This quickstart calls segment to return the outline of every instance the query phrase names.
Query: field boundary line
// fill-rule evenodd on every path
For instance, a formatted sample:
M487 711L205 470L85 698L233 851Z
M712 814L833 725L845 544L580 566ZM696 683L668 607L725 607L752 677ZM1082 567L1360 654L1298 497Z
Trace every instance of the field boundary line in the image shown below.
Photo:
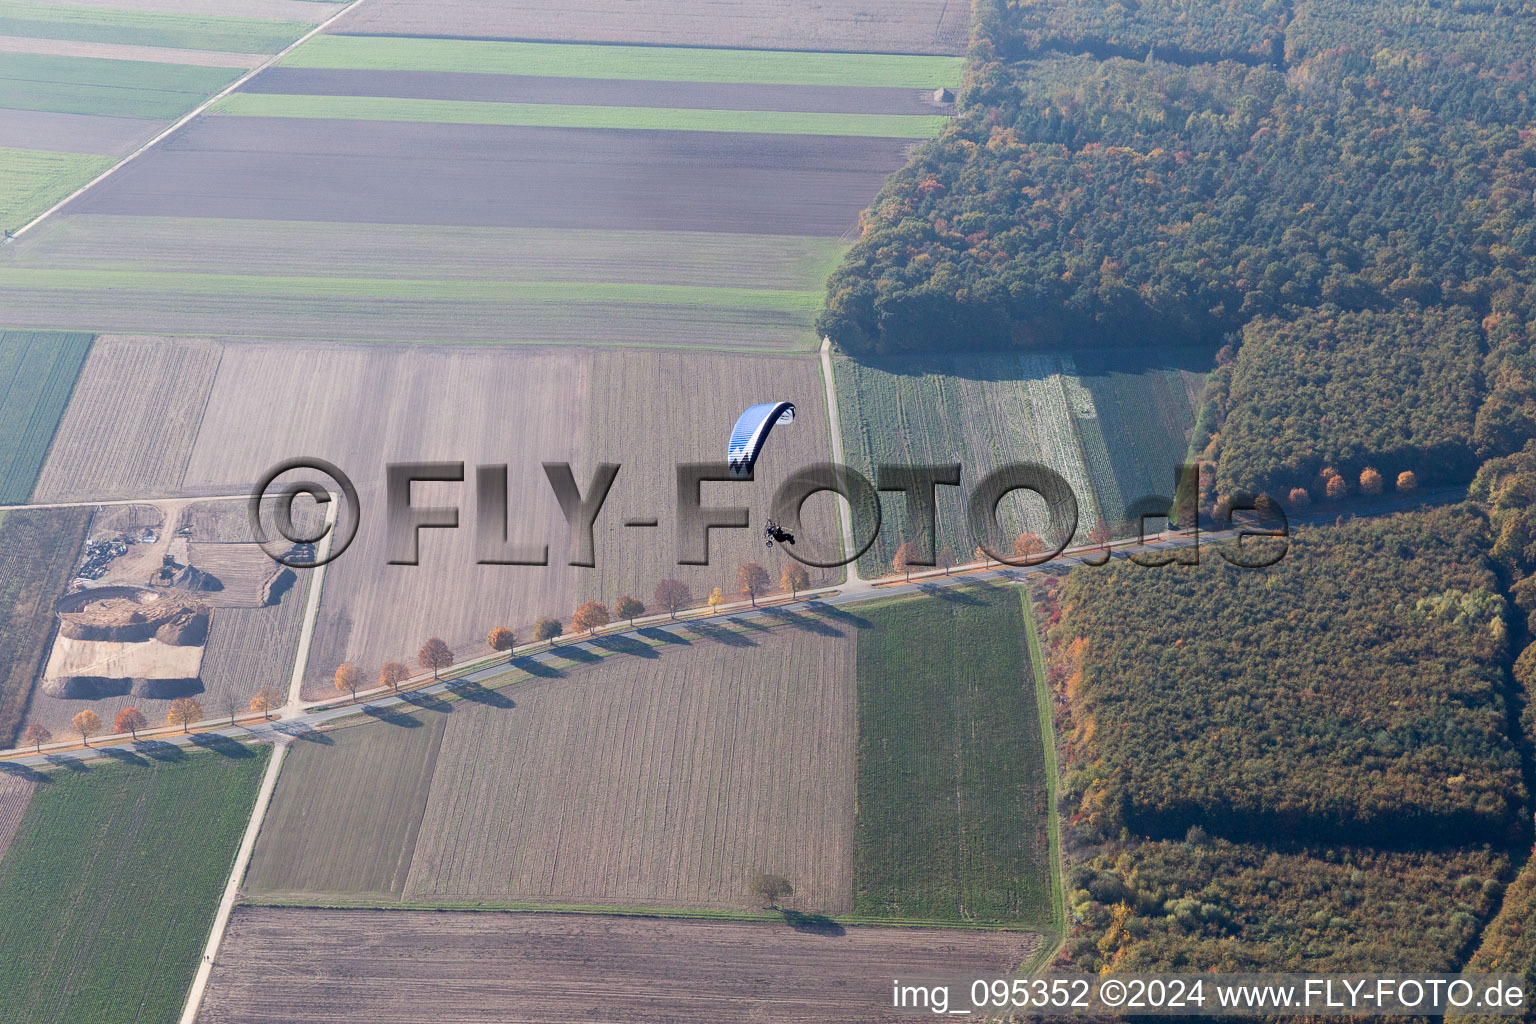
M290 739L285 738L274 741L274 748L221 900L198 969L188 993L179 1024L195 1024L208 981L228 922L239 895L239 887L250 861L256 841L274 792L278 776Z
M246 71L227 86L204 101L106 170L7 236L2 244L7 244L19 238L92 188L178 131L217 102L234 92L256 75L270 67L366 0L351 0L332 15L316 25L282 50Z
M846 464L834 383L830 338L823 337L819 350L823 376L834 461L841 465ZM845 557L854 550L854 533L849 502L845 500L837 502L843 551ZM857 588L866 583L860 576L856 557L846 564L848 586Z
M312 570L303 621L295 650L293 666L285 706L282 710L283 716L301 716L306 709L302 697L302 689L315 627L329 551L335 532L340 495L332 491L325 518L326 532L316 549L316 557L320 564Z
M1045 665L1045 647L1034 614L1033 599L1028 586L1020 590L1025 622L1025 636L1031 665L1043 748L1047 799L1046 827L1049 849L1049 890L1054 936L1041 935L1052 940L1044 943L1039 951L1021 967L1024 972L1032 974L1048 966L1065 943L1066 929L1065 899L1060 840L1060 827L1057 804L1059 773L1055 739L1054 713Z

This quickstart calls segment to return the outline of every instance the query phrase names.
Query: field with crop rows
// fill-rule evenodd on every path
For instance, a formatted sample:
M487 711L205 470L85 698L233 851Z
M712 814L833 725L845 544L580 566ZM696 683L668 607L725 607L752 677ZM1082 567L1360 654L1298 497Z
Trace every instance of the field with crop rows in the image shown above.
M892 977L1005 977L1040 947L1033 933L936 931L912 928L825 927L768 922L700 921L572 915L240 908L233 917L200 1020L208 1024L413 1024L425 1020L544 1024L584 1021L623 1021L627 1024L720 1024L725 1021L821 1024L885 1019ZM281 977L284 999L271 998L273 979Z
M73 570L91 518L90 509L39 509L0 513L0 649L6 656L0 679L0 750L13 747L36 679L40 673L54 625L54 602L63 594Z
M11 1024L77 1021L169 1021L178 1016L270 752L233 745L227 754L154 751L155 759L125 754L135 763L98 765L53 773L38 785L0 869L0 1018Z
M19 826L36 784L30 778L7 774L0 774L0 861L2 861L10 842Z
M389 725L371 724L314 734L309 742L296 743L288 753L242 889L255 896L283 898L287 894L331 894L392 900L400 898L412 860L447 720L444 714L423 710L409 715L402 711L388 715Z
M76 385L76 381L92 347L91 334L14 331L0 332L0 437L5 437L5 446L0 451L0 504L24 503L32 491Z
M17 109L149 119L164 121L179 116L238 77L240 69L30 53L7 53L4 57L7 74L0 82L0 105Z
M0 228L15 230L74 191L79 184L104 170L114 162L111 157L0 147Z
M968 587L859 609L872 625L859 634L857 661L859 733L857 815L855 822L853 911L866 916L1047 925L1051 922L1051 858L1045 822L1049 811L1043 741L1023 619L1022 592L1014 588Z

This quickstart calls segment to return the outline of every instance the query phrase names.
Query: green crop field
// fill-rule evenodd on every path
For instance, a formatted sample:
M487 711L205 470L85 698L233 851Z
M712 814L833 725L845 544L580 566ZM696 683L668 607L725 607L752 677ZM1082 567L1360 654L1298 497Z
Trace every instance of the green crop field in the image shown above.
M52 633L54 622L53 606L68 584L93 513L89 508L22 509L0 514L0 649L5 655L0 667L0 750L14 746L32 689Z
M634 107L410 99L381 97L236 93L220 101L213 110L226 115L548 127L669 130L905 138L921 139L936 136L948 119L945 115L866 114Z
M341 69L451 71L542 76L672 81L903 87L926 89L959 85L964 58L951 57L576 44L532 43L409 37L318 35L282 60L285 66Z
M0 106L17 109L159 119L172 119L193 108L198 102L232 82L242 72L238 69L105 59L27 54L4 54L5 74L0 79Z
M445 715L423 711L410 714L392 713L389 722L413 724L394 728L381 725L347 727L326 735L327 743L298 743L289 751L243 886L253 894L308 893L346 894L387 900L400 898L411 862L447 720Z
M250 53L274 53L312 28L308 23L232 17L61 5L21 0L0 0L0 35Z
M264 746L230 757L209 753L177 754L175 759L56 772L36 789L0 870L0 1020L6 1024L170 1022L178 1017L269 755Z
M0 436L6 439L0 451L0 504L17 504L27 502L94 338L89 334L48 332L0 331Z
M68 196L80 186L112 165L115 160L110 157L7 148L0 148L0 227L13 231Z
M910 598L857 609L872 625L857 636L857 674L859 727L857 801L854 844L854 913L867 916L939 921L1008 922L1050 927L1053 919L1046 759L1020 589L968 586L937 596Z

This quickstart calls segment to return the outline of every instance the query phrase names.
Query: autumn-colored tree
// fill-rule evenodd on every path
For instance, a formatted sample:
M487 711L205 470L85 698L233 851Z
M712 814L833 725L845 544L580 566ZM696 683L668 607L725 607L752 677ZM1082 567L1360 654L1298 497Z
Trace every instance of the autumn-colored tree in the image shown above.
M1108 524L1102 519L1098 519L1088 533L1088 539L1090 543L1101 546L1108 544L1112 536Z
M1038 535L1026 531L1013 541L1012 552L1015 558L1027 563L1035 556L1045 553L1047 549L1043 541Z
M168 714L168 722L173 725L182 725L184 733L188 733L190 724L201 720L203 716L203 709L200 703L194 699L189 697L177 699L171 702Z
M339 691L350 692L352 699L356 699L356 692L364 677L361 668L354 663L344 662L337 668L334 678L335 688Z
M645 612L645 605L637 598L625 596L619 599L615 607L615 615L628 620L633 628L635 618Z
M1339 500L1347 496L1348 488L1346 480L1339 474L1328 477L1325 489L1326 495L1330 500Z
M535 641L552 641L558 637L564 632L564 627L558 619L545 617L537 620L533 628L533 637Z
M691 593L687 585L677 579L664 579L656 584L653 595L653 603L658 607L666 609L674 620L678 612L691 604L693 600Z
M590 634L595 634L596 630L610 623L611 617L607 607L596 600L584 602L573 615L571 626L572 632L586 632Z
M757 595L768 588L771 583L771 578L766 570L761 564L754 561L743 564L738 568L737 585L739 591L749 596L751 603L755 608Z
M944 574L948 576L956 561L956 556L954 551L950 546L945 546L940 549L937 558L937 565L944 570Z
M711 592L707 601L711 614L715 613L720 606L724 603L724 598L720 587L715 587Z
M451 667L454 662L454 656L450 648L441 638L432 637L425 642L418 653L418 663L421 668L433 670L434 679L439 678L440 671Z
M402 663L394 661L388 661L381 666L379 678L380 685L396 691L410 676L410 672L407 666Z
M113 731L118 734L128 732L136 742L137 736L137 730L147 726L147 719L137 707L129 706L123 708L116 713L113 720Z
M250 710L262 713L264 719L270 719L270 713L283 707L285 700L283 693L272 686L265 686L258 690L249 703Z
M753 879L750 886L751 893L760 899L769 908L776 909L778 904L793 893L792 885L787 879L781 876L769 874L760 874Z
M23 742L33 745L39 754L42 743L51 742L53 737L51 731L41 724L34 722L27 726L23 734Z
M1378 495L1382 493L1384 485L1383 477L1375 468L1367 467L1360 473L1359 484L1361 493L1368 495Z
M498 652L511 652L516 645L516 635L510 628L502 626L493 629L487 634L486 643L491 649Z
M1396 489L1400 492L1408 492L1417 488L1417 479L1416 474L1412 471L1403 471L1398 474L1396 481Z
M1305 488L1297 486L1291 489L1289 493L1288 498L1290 505L1295 508L1304 508L1310 504L1310 494Z
M82 742L88 745L90 736L100 732L102 728L101 721L94 711L87 709L76 713L72 719L72 726L82 736Z
M978 545L975 549L973 553L976 560L982 562L986 567L990 567L991 557L990 553L983 547Z
M797 598L798 590L809 586L810 582L808 571L801 564L793 562L785 566L781 574L779 585L781 589L789 589L792 593L792 597Z
M910 581L912 559L917 555L916 545L911 542L903 542L898 548L893 558L892 566L896 573L905 574L906 579Z

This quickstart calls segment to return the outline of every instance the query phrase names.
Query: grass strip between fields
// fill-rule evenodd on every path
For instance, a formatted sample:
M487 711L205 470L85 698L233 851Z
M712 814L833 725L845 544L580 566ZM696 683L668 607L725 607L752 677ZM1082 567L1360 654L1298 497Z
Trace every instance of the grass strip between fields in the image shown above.
M260 295L324 298L332 297L513 302L568 305L574 303L650 305L794 312L816 309L822 298L821 291L706 287L702 286L600 282L566 282L320 277L212 274L195 275L126 271L44 270L0 268L0 289L41 289L61 291L106 291Z
M0 0L0 35L245 53L275 53L313 27L310 23L237 17L62 5L21 0Z
M873 114L605 106L256 93L235 93L213 106L212 113L235 116L328 119L512 126L667 130L773 134L818 135L924 139L938 134L948 117L940 115Z
M318 35L280 62L285 66L334 69L442 71L563 77L665 81L889 87L927 89L958 86L965 59L956 57L520 42L409 37Z

